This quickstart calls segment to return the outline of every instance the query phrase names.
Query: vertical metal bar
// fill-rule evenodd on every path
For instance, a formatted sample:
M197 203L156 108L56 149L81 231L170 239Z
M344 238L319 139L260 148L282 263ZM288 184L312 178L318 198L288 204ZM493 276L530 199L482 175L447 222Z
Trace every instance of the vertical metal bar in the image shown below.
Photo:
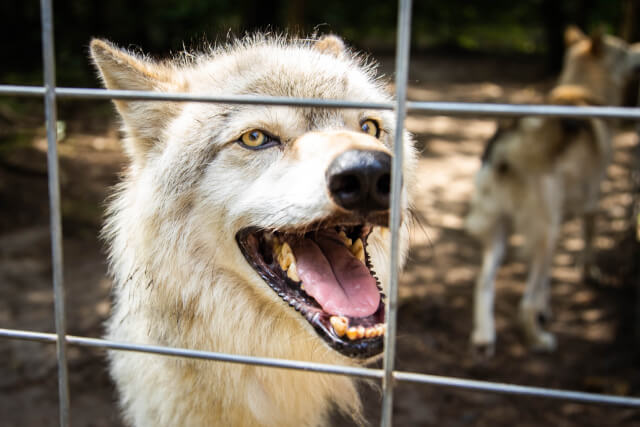
M635 196L633 215L633 227L635 227L635 236L638 242L640 242L640 120L637 120L636 124L637 142L634 152L635 156L633 160L635 165L635 170L633 170L631 174L632 186ZM636 352L640 352L640 269L636 274L635 288L636 296L636 320L635 330L636 346ZM636 106L640 108L640 86L639 84L636 102ZM636 77L640 77L640 73L636 73Z
M52 8L51 0L40 0L41 14L45 99L46 128L48 148L47 154L48 172L48 181L50 201L50 216L52 259L54 298L55 323L57 338L58 381L59 395L60 427L69 427L69 397L66 335L63 272L63 257L58 158L57 147L57 119L55 85L55 67Z
M387 330L385 337L383 392L381 427L391 427L393 410L393 393L394 381L393 374L396 345L396 331L399 260L399 231L401 220L401 200L403 149L404 124L406 113L406 104L411 26L411 0L399 0L396 55L396 126L394 138L394 155L392 163L391 204L390 226L391 232L390 271L390 278L386 310Z

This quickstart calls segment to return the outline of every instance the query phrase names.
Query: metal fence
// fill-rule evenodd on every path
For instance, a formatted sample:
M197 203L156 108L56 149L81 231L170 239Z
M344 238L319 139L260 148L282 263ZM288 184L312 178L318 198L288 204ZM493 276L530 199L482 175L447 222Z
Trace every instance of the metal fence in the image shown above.
M247 356L159 346L153 346L66 335L64 294L62 236L56 126L56 99L105 99L201 102L343 108L363 108L395 111L397 116L395 140L401 140L406 112L462 116L533 116L619 118L640 120L640 108L606 107L583 107L444 102L411 102L406 99L407 93L412 0L399 0L397 41L396 48L396 102L379 103L273 97L235 96L218 97L135 91L56 87L52 9L51 0L40 0L44 74L44 87L0 85L0 95L9 96L44 97L45 103L51 235L56 334L0 328L0 338L36 341L57 344L60 426L70 427L67 351L69 345L149 353L289 369L382 380L383 398L381 425L387 427L392 426L394 384L399 381L488 392L568 400L577 402L623 406L640 408L640 398L590 393L465 379L399 371L394 369L395 354L398 275L398 230L400 223L400 194L402 158L402 144L395 144L392 168L390 229L391 235L390 279L386 312L388 327L385 335L383 369L375 369L333 365L269 358Z

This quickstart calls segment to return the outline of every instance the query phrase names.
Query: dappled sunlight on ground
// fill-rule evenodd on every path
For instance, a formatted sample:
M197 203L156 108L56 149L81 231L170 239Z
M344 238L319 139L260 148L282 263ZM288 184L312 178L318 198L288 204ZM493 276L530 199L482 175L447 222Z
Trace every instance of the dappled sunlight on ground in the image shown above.
M603 184L597 224L597 265L603 277L598 283L585 283L577 266L582 242L580 221L572 220L563 225L552 272L552 317L548 327L558 336L559 348L555 354L536 354L526 347L516 325L517 308L529 268L522 254L523 236L511 236L507 258L498 275L496 299L497 347L493 359L475 358L468 345L471 326L473 284L480 268L480 247L462 228L484 144L496 129L494 119L454 117L415 115L407 117L407 128L415 135L419 156L416 209L417 225L411 234L411 248L405 272L401 275L397 362L399 370L588 391L640 396L640 370L632 349L635 300L632 279L637 272L637 246L628 238L632 223L631 173L637 136L628 130L616 134L614 159ZM103 124L95 132L80 119L70 120L60 151L68 328L70 334L100 337L109 310L111 283L107 275L105 254L98 236L106 198L124 164L116 123ZM28 136L26 145L5 157L0 172L0 193L5 204L0 206L0 327L54 331L46 173L46 142L41 127ZM455 390L438 387L403 383L398 385L395 401L394 426L444 425L507 426L563 425L572 426L639 425L640 411ZM514 80L526 67L470 62L459 64L443 61L432 67L418 58L412 70L411 99L427 101L540 102L552 81ZM0 416L16 425L56 426L57 408L55 346L0 339ZM120 426L112 385L107 375L104 352L95 349L71 347L69 357L73 425L84 426ZM366 388L363 393L367 417L373 426L378 424L380 395ZM331 425L338 427L352 426L343 419ZM494 78L502 72L511 78L502 82ZM473 80L469 76L478 74L483 77Z

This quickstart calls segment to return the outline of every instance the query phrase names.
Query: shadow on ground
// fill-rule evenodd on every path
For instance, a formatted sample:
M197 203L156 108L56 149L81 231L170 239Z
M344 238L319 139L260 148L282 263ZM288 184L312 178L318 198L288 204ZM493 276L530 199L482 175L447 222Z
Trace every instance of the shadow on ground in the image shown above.
M417 205L419 224L412 236L412 248L399 292L397 368L404 371L623 395L640 395L640 375L634 337L639 248L631 233L633 150L638 140L630 130L617 133L615 159L602 186L597 244L602 279L595 283L584 284L574 265L581 246L578 221L569 221L563 228L561 243L554 261L552 302L555 315L549 328L559 336L559 350L553 354L531 354L524 346L513 319L526 275L526 263L518 257L518 239L511 241L510 256L500 272L497 286L496 319L498 338L496 354L491 360L474 358L467 343L471 325L472 290L480 259L479 246L461 230L483 142L494 132L493 120L419 116L409 117L406 124L416 136L420 157L419 199ZM26 122L7 117L0 112L1 119L12 125L0 137L19 141L0 156L0 327L45 331L54 331L48 220L45 141L39 120ZM60 117L67 122L67 135L60 148L68 327L70 334L99 337L108 312L110 285L98 232L108 187L114 184L124 163L113 121L96 123L91 111L76 110ZM544 425L573 426L640 425L639 410L456 390L437 386L399 383L395 395L394 426L533 426ZM0 339L0 418L6 426L55 426L58 418L55 349L51 345ZM550 81L526 80L495 81L496 66L473 64L474 71L484 70L485 79L470 81L459 71L455 82L447 81L447 71L471 66L450 61L432 70L425 61L417 60L409 93L415 100L445 100L539 102ZM120 426L113 387L108 377L103 351L70 347L69 358L73 426ZM373 426L379 423L380 392L363 386L366 415ZM333 426L352 425L337 416Z

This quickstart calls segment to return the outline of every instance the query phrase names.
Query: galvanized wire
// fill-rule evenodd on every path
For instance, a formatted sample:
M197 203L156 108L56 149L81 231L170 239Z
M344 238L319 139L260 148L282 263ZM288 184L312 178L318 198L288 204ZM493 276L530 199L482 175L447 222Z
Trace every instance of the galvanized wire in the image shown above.
M305 98L297 98L239 95L218 96L178 93L168 93L144 91L57 87L55 93L58 99L99 99L108 100L112 99L125 100L189 102L198 102L232 104L274 105L331 108L385 110L393 110L397 105L393 102L366 102ZM406 100L406 112L434 115L489 117L505 116L509 117L524 116L592 118L616 118L640 120L640 107L588 106L567 106L542 104L538 105L516 104L432 101L412 101ZM45 95L45 88L36 86L0 85L0 96L12 96L39 97Z
M390 219L389 226L391 233L389 268L390 273L387 294L385 320L387 324L387 329L384 339L384 357L383 361L384 375L382 383L383 389L383 394L381 414L381 427L392 427L394 386L394 366L395 362L399 265L400 258L399 251L399 231L402 219L401 214L402 192L402 169L403 163L406 105L410 46L411 12L412 4L411 0L399 0L397 34L395 83L396 87L396 125L394 139L394 155L392 161L391 182Z
M384 370L358 367L323 364L282 359L250 356L150 345L146 345L67 335L66 340L69 345L124 351L140 352L158 355L190 358L241 364L247 364L328 374L343 375L374 379L383 379ZM395 381L427 384L458 389L481 391L501 394L529 396L578 402L640 408L640 398L581 392L475 380L399 371L393 371ZM11 339L25 340L52 344L58 340L57 334L0 328L0 337Z
M63 259L59 172L59 166L57 148L57 115L55 85L55 66L52 9L51 0L41 0L41 20L44 81L44 90L46 125L48 178L50 209L50 222L54 299L54 309L55 325L57 336L58 387L59 393L59 410L60 426L69 427L70 423L69 404L70 399L69 395L67 354L65 336L66 332L65 311L65 297L63 273Z

